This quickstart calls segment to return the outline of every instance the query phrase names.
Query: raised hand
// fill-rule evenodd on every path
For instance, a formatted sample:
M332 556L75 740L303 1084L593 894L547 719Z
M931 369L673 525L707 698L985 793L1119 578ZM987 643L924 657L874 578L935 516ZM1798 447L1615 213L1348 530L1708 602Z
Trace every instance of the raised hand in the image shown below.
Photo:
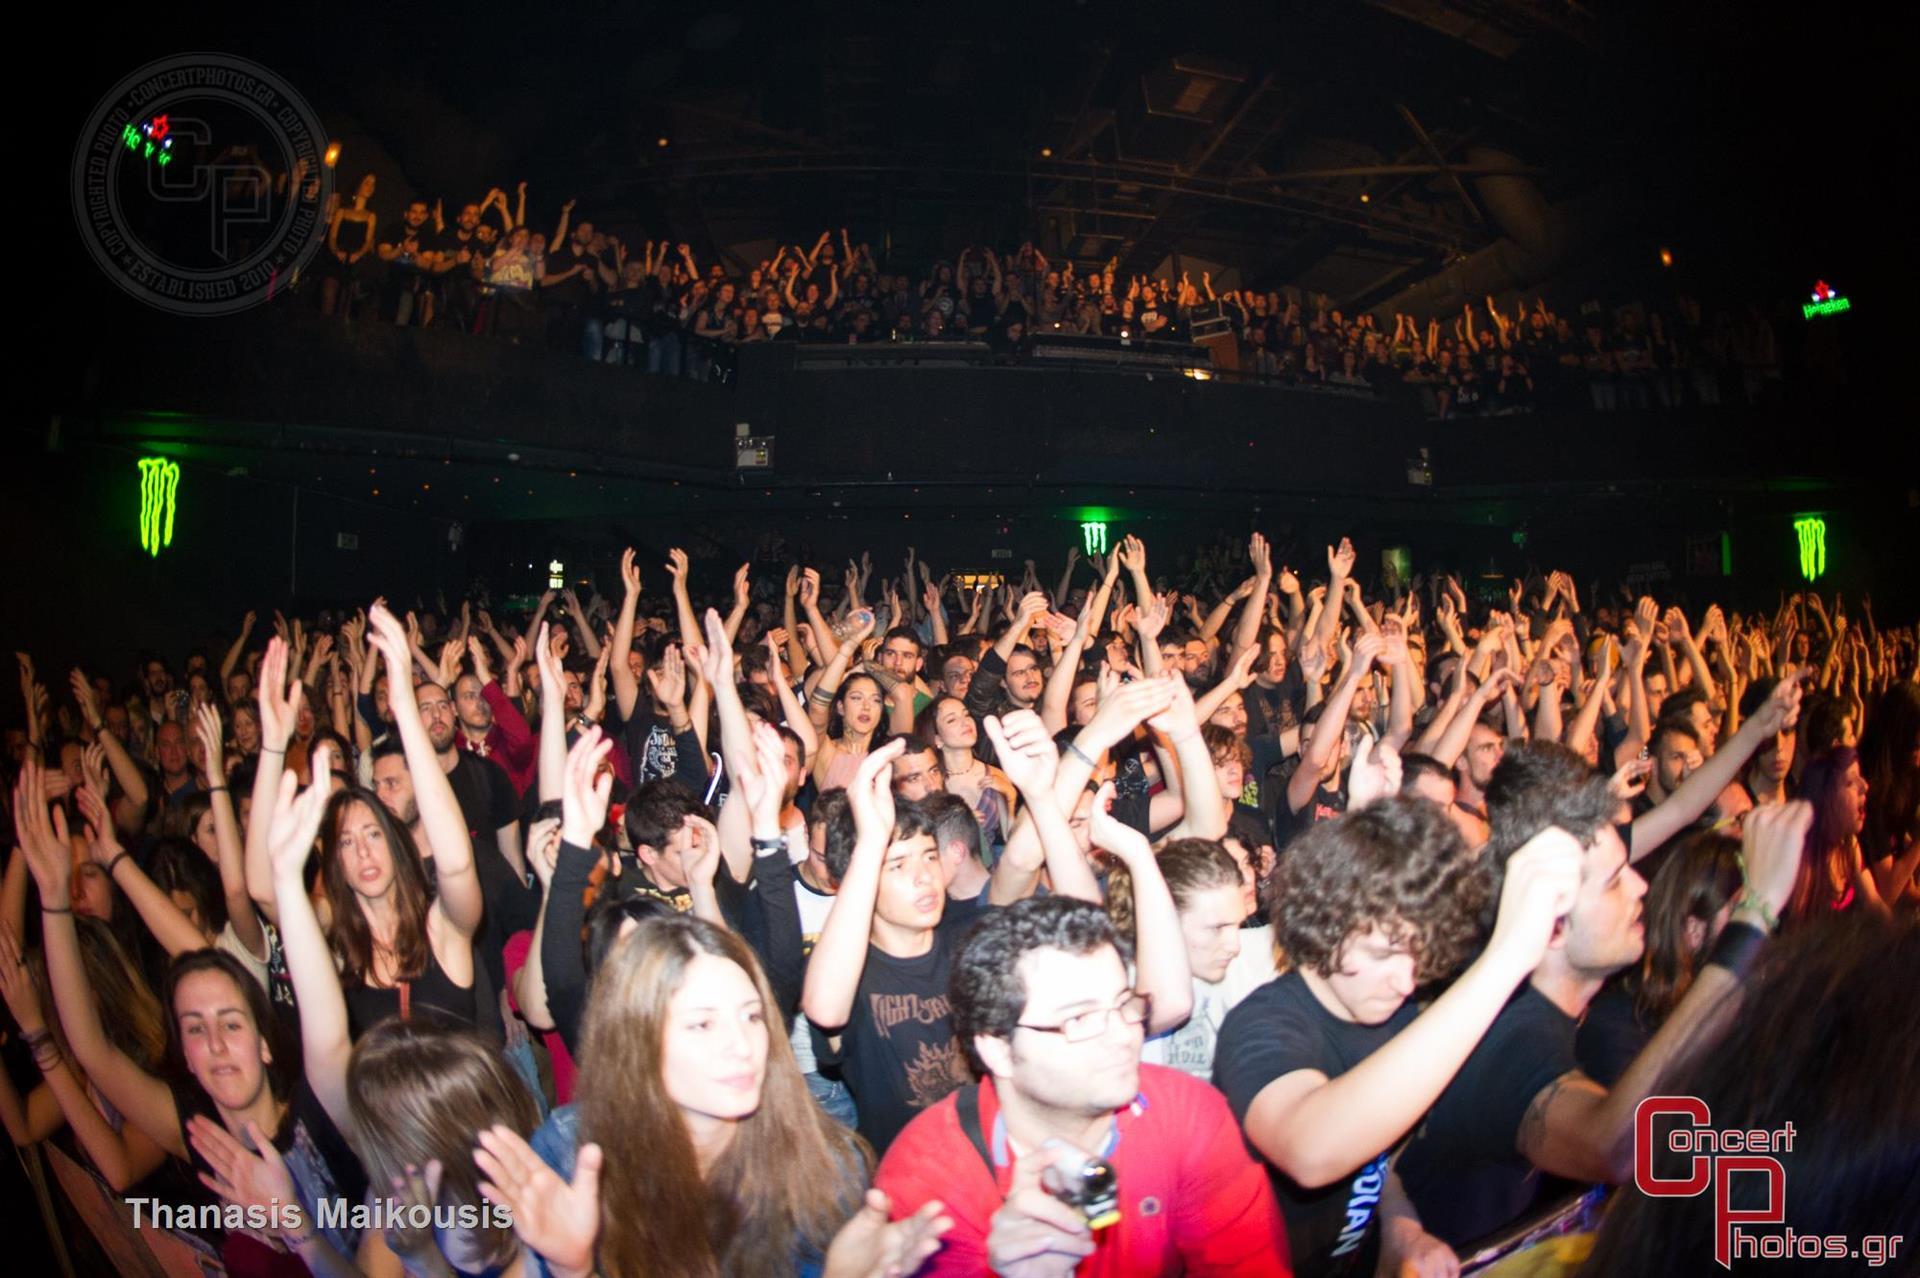
M814 568L805 568L802 574L799 587L799 597L802 607L810 610L818 606L821 584L820 573Z
M1803 847L1814 818L1814 808L1807 801L1797 800L1789 803L1764 805L1749 812L1743 823L1742 836L1747 895L1758 897L1777 915L1791 897L1799 875Z
M672 579L674 591L678 592L686 588L689 569L689 559L684 549L675 547L668 550L668 561L665 566Z
M1099 786L1090 812L1088 829L1092 844L1131 866L1143 857L1150 859L1153 855L1150 842L1144 834L1114 817L1109 810L1116 794L1114 782L1110 779Z
M1058 753L1039 715L1030 710L1015 710L1003 716L988 716L982 723L994 747L1000 768L1030 802L1050 801L1052 783L1058 766Z
M1334 576L1344 579L1350 577L1357 557L1350 539L1343 537L1337 547L1329 547L1327 554L1329 570Z
M623 589L626 596L636 598L642 593L641 576L636 560L636 552L632 547L628 547L621 553L620 570Z
M1402 761L1398 752L1393 746L1384 742L1376 743L1371 734L1364 734L1353 755L1349 779L1349 811L1357 810L1379 800L1393 796L1399 792L1402 780Z
M297 791L297 776L291 770L281 773L268 828L270 861L276 884L289 885L295 890L304 890L303 871L318 836L327 805L331 797L330 744L322 739L313 748L310 767L314 782L303 791Z
M260 718L263 750L283 752L293 733L304 694L304 686L296 681L289 687L287 676L289 653L286 641L277 636L268 643L257 682L256 700Z
M474 1159L483 1178L478 1187L482 1196L510 1212L516 1235L528 1249L538 1254L560 1278L583 1278L594 1269L594 1249L600 1227L599 1181L603 1163L601 1146L590 1143L579 1147L572 1182L562 1180L518 1134L502 1124L479 1133Z
M245 1130L254 1147L251 1151L219 1123L203 1114L196 1114L187 1121L187 1134L192 1145L212 1171L199 1173L201 1183L227 1203L246 1208L258 1208L271 1219L294 1216L287 1208L300 1202L291 1174L277 1148L255 1120L248 1120ZM282 1232L295 1233L298 1227L289 1227Z
M568 752L562 790L562 840L582 849L591 848L605 822L610 803L613 774L602 771L601 765L615 743L597 725L582 732Z
M891 763L905 750L905 737L896 737L878 750L871 751L863 758L847 791L850 808L855 819L857 838L864 839L871 835L889 841L894 827L895 807L891 784Z
M1249 555L1257 577L1262 580L1269 580L1272 575L1271 551L1268 542L1262 534L1256 532L1251 535L1249 543Z
M700 672L711 687L720 687L724 681L731 682L734 676L734 651L723 621L715 609L708 608L703 619L703 629L706 642L698 654Z
M750 564L744 563L736 571L733 580L733 595L736 607L744 609L750 600Z
M1579 841L1562 829L1551 826L1523 844L1507 861L1496 921L1487 949L1509 963L1516 978L1533 970L1544 956L1559 923L1572 909L1580 883L1584 855Z
M686 670L684 660L678 646L669 646L663 653L661 659L646 668L646 673L651 687L656 697L663 706L672 707L684 704L686 696Z
M1279 576L1279 588L1282 593L1288 595L1294 595L1299 593L1300 585L1298 578L1290 567L1282 567Z
M37 763L23 762L14 788L13 811L16 842L40 891L42 904L56 909L65 906L71 899L72 856L65 813L58 806L49 810L45 784L45 770Z

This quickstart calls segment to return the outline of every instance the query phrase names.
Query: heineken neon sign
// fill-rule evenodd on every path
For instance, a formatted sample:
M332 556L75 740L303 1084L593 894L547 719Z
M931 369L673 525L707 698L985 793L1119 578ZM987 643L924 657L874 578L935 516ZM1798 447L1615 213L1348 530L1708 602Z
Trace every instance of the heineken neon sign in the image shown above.
M1841 313L1851 310L1850 299L1836 293L1832 287L1823 281L1818 281L1815 285L1810 296L1811 300L1802 304L1804 318L1810 320L1815 317Z
M1795 519L1793 526L1797 535L1800 571L1804 579L1809 582L1817 580L1826 570L1826 521L1818 516L1803 516Z
M171 544L173 533L180 469L177 463L161 457L151 457L138 460L141 479L140 496L140 540L142 549L154 557Z

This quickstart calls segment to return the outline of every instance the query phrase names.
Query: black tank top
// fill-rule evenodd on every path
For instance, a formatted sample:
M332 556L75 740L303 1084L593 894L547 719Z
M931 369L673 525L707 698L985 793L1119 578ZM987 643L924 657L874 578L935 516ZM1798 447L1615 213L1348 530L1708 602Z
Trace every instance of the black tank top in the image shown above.
M384 988L364 985L343 990L349 1014L350 1036L356 1040L371 1026L387 1016L412 1014L416 1009L429 1008L465 1026L485 1032L498 1018L497 1007L490 1019L480 1011L493 998L477 953L473 960L474 983L466 988L455 984L440 965L429 944L427 966L421 976Z

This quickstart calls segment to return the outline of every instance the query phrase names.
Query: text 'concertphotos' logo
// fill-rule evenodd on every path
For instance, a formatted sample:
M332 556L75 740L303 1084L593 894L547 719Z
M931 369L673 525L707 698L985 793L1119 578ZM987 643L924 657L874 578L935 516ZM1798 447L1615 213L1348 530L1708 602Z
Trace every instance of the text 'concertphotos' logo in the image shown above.
M1797 1132L1791 1121L1776 1129L1718 1129L1712 1126L1709 1106L1697 1097L1650 1096L1636 1106L1634 1134L1634 1182L1639 1191L1653 1198L1693 1198L1712 1188L1714 1261L1730 1270L1734 1260L1803 1259L1850 1259L1876 1268L1896 1258L1905 1236L1871 1235L1859 1237L1800 1233L1790 1228L1762 1233L1746 1226L1786 1225L1787 1172L1776 1154L1792 1154ZM1663 1175L1656 1168L1657 1156L1688 1155L1686 1175ZM1656 1141L1653 1122L1659 1117L1678 1117L1687 1121L1663 1129L1664 1137ZM1736 1191L1734 1176L1762 1177L1763 1194L1754 1194L1755 1181L1745 1181L1745 1192Z
M189 53L158 60L128 75L103 96L85 122L75 150L71 176L71 200L81 236L98 264L122 289L153 306L185 315L228 315L266 301L319 250L325 236L322 215L331 193L332 170L324 163L325 133L317 114L289 84L260 64L224 53Z

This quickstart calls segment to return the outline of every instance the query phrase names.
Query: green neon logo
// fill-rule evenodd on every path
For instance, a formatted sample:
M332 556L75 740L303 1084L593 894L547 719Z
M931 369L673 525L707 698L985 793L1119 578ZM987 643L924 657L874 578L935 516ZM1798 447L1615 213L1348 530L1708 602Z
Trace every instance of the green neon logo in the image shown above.
M1085 555L1105 554L1107 550L1107 524L1102 521L1091 521L1080 524Z
M178 464L164 458L141 458L138 463L141 475L140 537L142 549L156 558L163 548L170 546L173 533L177 491L180 473Z
M1803 317L1807 319L1849 311L1851 307L1850 300L1843 296L1816 303L1803 303Z
M1813 582L1824 573L1826 566L1826 525L1824 519L1814 516L1796 518L1794 525L1798 540L1800 570L1806 581Z

